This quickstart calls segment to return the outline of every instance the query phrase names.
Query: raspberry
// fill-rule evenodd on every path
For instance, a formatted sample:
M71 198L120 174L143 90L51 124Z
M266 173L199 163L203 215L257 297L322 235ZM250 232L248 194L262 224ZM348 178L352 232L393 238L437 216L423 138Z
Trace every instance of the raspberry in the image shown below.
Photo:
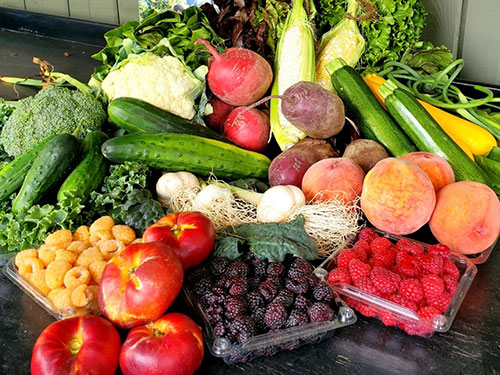
M397 265L398 265L407 259L411 257L412 257L409 253L403 250L399 250L397 253L395 261Z
M248 316L239 316L234 319L230 321L227 325L232 335L236 337L237 341L241 343L242 342L247 340L257 334L257 328L252 318Z
M410 254L411 255L416 256L424 254L424 250L422 246L408 239L404 238L397 242L396 246L400 251L404 251Z
M442 279L445 287L445 290L452 296L455 292L458 287L458 282L449 274L444 274Z
M270 303L266 309L264 321L267 326L272 329L278 329L282 327L286 323L287 319L286 309L284 305L279 302L274 303Z
M225 307L225 313L226 317L230 319L234 318L239 315L245 313L247 310L247 304L243 297L239 296L228 296L226 299L224 307Z
M435 275L427 275L420 279L421 284L426 300L438 298L443 292L444 290L444 285L442 279Z
M263 306L264 304L264 300L262 296L259 292L255 291L251 291L253 292L249 292L246 296L248 305L250 311L254 311L259 307Z
M390 326L388 327L394 326L396 325L398 321L396 317L394 317L391 313L383 311L380 311L379 316L380 319L385 326Z
M451 254L449 249L446 245L442 244L435 244L437 245L432 245L427 249L427 253L430 254L434 255L438 255L445 259L450 259Z
M309 318L305 310L303 309L295 309L293 310L292 310L289 316L285 325L286 328L294 327L303 325L309 322Z
M267 267L267 273L268 275L279 276L284 275L285 271L286 271L285 268L284 264L280 262L271 262Z
M402 296L399 294L390 294L392 295L385 296L385 299L396 304L401 305L402 303Z
M219 276L223 275L226 269L230 262L227 258L221 257L213 257L209 262L209 268L213 275L218 276Z
M418 323L406 322L402 323L400 323L399 322L398 327L410 335L416 335L420 332L419 331Z
M229 290L229 294L232 295L243 295L247 293L248 289L248 282L246 278L242 276L234 276L230 278L229 279L230 286Z
M354 244L353 248L362 248L367 253L371 253L370 245L366 240L360 239Z
M351 250L356 254L357 258L366 263L368 260L367 253L365 249L357 245L355 245Z
M401 306L402 306L411 310L417 312L418 308L418 306L415 302L410 300L403 296L401 296Z
M376 317L377 315L377 309L368 305L364 303L358 302L357 306L356 307L357 311L358 311L363 315L367 317Z
M410 255L407 259L403 260L402 262L398 264L398 270L400 274L400 275L408 277L414 277L420 274L422 268L421 264L418 259Z
M289 278L285 279L285 287L289 290L296 294L306 294L309 288L308 280L304 277L297 276L299 277L297 277L293 279Z
M342 268L348 268L351 261L351 260L355 259L359 259L357 254L354 250L350 249L345 249L340 252L340 253L337 258L337 267Z
M358 239L368 241L366 242L371 243L374 239L378 238L378 236L373 228L363 228L360 232L358 236Z
M355 282L360 279L363 278L369 277L369 276L371 269L370 265L367 264L362 262L358 259L352 259L350 263L349 264L349 272L352 280Z
M458 280L460 273L457 267L454 262L449 259L445 259L443 263L443 272L446 274L448 274L456 280Z
M431 320L433 316L440 314L440 311L434 307L432 306L426 306L421 308L420 308L417 313L419 316L425 319Z
M336 283L342 283L351 285L352 281L349 272L346 268L336 268L331 271L330 272L328 276L328 282L332 285Z
M335 319L335 314L333 310L326 304L321 302L315 302L307 309L307 313L310 320L312 322L330 321Z
M350 297L343 297L345 303L350 307L356 309L359 302L354 299Z
M421 262L422 268L422 272L424 272L437 275L441 274L443 271L443 258L438 255L424 254L417 257L417 259Z
M451 297L449 293L445 291L438 297L435 299L427 301L429 305L434 307L439 310L440 313L445 313L451 301Z
M370 248L373 254L374 253L375 254L380 251L385 251L389 249L392 245L392 244L387 238L383 237L378 237L373 240L370 244Z
M368 277L364 277L357 280L355 283L356 288L360 289L361 291L375 295L380 296L381 294L377 289L372 281Z
M370 266L376 266L388 268L392 267L392 266L395 260L396 254L396 252L391 248L387 248L389 249L380 250L374 253L369 262Z
M252 313L252 317L258 329L266 329L268 328L265 322L265 318L266 308L264 307L259 307Z
M227 277L236 276L247 276L248 272L248 266L245 264L239 261L235 261L227 267L225 273Z
M398 284L396 276L397 276L390 271L384 268L376 266L371 270L370 274L370 278L376 288L382 293L386 294L390 294L398 290Z
M300 309L307 309L311 304L311 303L306 297L302 295L297 295L299 296L296 296L294 304L295 308Z
M399 289L399 293L404 297L405 297L409 300L414 302L418 302L424 297L424 293L421 285L418 279L407 279L401 281Z
M276 285L270 280L265 280L265 281L261 283L258 289L259 293L268 301L272 300L277 294L278 293L278 289Z
M294 300L294 294L290 290L284 289L282 290L281 290L273 301L273 303L275 302L279 302L283 304L286 308L290 307L293 304Z
M334 297L332 289L326 284L322 283L318 283L314 288L312 293L314 298L319 302L324 302L328 304L332 301Z

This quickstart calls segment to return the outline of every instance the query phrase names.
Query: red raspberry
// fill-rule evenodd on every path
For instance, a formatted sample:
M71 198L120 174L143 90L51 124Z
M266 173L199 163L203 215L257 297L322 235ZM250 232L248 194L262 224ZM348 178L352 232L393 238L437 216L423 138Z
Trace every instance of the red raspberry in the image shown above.
M354 251L350 249L345 249L340 252L340 253L337 258L337 266L340 268L348 268L351 261L351 260L359 258L358 257L358 256L355 251Z
M379 250L378 252L374 253L370 260L369 259L369 264L372 266L378 266L386 268L391 268L394 263L394 262L396 255L395 250L391 248L389 248L385 250Z
M398 322L397 318L392 315L391 313L383 311L380 311L379 316L380 319L385 326L395 326Z
M370 245L366 240L360 239L354 244L353 248L354 247L359 247L364 249L366 253L370 252Z
M442 279L445 287L445 289L452 297L458 287L458 283L457 280L453 279L455 278L449 274L444 274Z
M439 310L432 306L427 306L420 308L417 313L422 318L431 320L433 316L440 314L440 312Z
M415 312L417 312L418 308L418 306L415 302L410 300L403 296L401 296L401 306L402 306L411 310Z
M399 322L398 327L410 335L417 335L419 332L418 323L414 323L407 321L408 322L400 323Z
M389 249L392 245L392 244L387 238L383 237L379 237L375 239L369 244L371 249L374 254L380 251L384 251Z
M363 228L360 232L358 236L358 239L367 241L369 243L376 238L378 238L378 236L373 228Z
M381 294L375 286L373 282L367 277L364 277L359 279L354 283L355 287L359 289L364 292L372 294L377 296L381 296Z
M341 283L352 285L352 281L349 272L346 268L336 268L331 271L328 276L328 281L330 284Z
M399 240L396 246L399 250L402 250L414 256L416 256L420 255L424 253L424 250L422 246L408 239L404 238L400 240Z
M442 273L443 271L443 258L438 255L424 254L417 257L417 259L421 262L422 266L422 272L438 275Z
M363 315L369 317L376 317L377 315L377 309L373 307L367 305L367 304L359 302L357 306L357 311L358 311Z
M438 255L445 259L450 259L451 253L450 255L450 250L446 245L442 244L438 244L434 245L430 245L426 253L434 255Z
M439 310L440 313L445 313L451 301L451 297L449 293L445 291L438 297L435 299L427 301L429 305L434 307Z
M397 265L398 264L399 264L410 257L412 257L409 253L403 250L399 250L397 253L395 261Z
M385 296L385 299L396 304L401 305L402 297L400 294L390 294L392 295Z
M357 256L361 261L366 263L368 259L367 257L367 253L364 248L355 244L353 248L352 247L352 251L356 253Z
M422 267L420 261L416 258L410 255L405 259L398 264L398 270L400 275L408 277L413 277L417 276L421 273Z
M451 276L456 280L458 280L460 273L457 267L454 262L449 259L445 259L443 265L443 271L445 274L449 274Z
M420 278L421 285L423 289L426 300L431 300L436 298L440 296L444 291L444 284L442 279L435 275L428 275Z
M414 302L418 302L424 297L424 293L421 285L418 279L407 279L401 281L399 289L399 293L404 297L405 297L409 300Z
M349 271L351 278L354 283L360 279L369 277L370 271L371 271L371 267L367 264L356 258L357 259L352 259L350 263L349 264Z
M344 297L343 298L345 303L350 307L354 309L356 309L359 303L358 301L350 297L346 297L348 296Z
M375 286L381 293L386 294L391 294L398 290L399 283L395 280L397 280L393 275L397 276L390 271L386 269L381 267L375 266L370 273L370 278Z

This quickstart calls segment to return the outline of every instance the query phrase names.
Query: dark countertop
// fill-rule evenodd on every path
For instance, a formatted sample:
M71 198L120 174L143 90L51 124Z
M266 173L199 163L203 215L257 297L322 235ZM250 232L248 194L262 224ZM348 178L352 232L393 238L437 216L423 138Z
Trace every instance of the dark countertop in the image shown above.
M383 326L378 320L359 317L357 324L337 330L334 336L318 344L306 346L290 352L283 352L273 357L257 359L247 364L227 365L221 360L213 357L206 351L205 359L198 373L215 375L260 374L417 374L500 374L500 244L498 244L487 263L478 266L478 273L449 332L427 339L409 336L399 330ZM0 375L28 375L32 348L37 337L54 319L4 276L0 273ZM56 68L86 82L96 64L89 56L100 49L90 44L63 41L35 35L4 30L0 29L0 76L30 76L37 73L37 68L31 61L33 55L50 61ZM13 99L17 96L10 85L0 84L0 98ZM33 90L19 88L21 95L26 96ZM182 309L183 305L177 304L174 309ZM64 56L64 52L69 52L69 57Z

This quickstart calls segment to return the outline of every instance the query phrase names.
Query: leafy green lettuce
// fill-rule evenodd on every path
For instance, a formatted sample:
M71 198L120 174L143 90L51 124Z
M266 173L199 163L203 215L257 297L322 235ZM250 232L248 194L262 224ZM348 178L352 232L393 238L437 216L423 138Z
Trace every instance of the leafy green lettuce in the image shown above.
M447 67L453 62L453 56L450 50L444 46L434 46L429 42L423 42L421 41L416 43L406 51L401 58L401 62L422 74L427 75L434 76L439 73Z

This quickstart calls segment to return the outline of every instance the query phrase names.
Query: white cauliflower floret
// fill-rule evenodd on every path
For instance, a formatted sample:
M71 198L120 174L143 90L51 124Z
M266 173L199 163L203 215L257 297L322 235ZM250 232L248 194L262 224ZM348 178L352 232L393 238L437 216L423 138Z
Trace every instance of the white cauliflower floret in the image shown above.
M171 56L160 57L153 54L145 54L132 59L120 68L109 73L102 83L102 90L110 100L121 97L128 97L140 99L186 119L192 119L195 115L194 101L201 92L202 88L202 82L188 72L182 62Z

